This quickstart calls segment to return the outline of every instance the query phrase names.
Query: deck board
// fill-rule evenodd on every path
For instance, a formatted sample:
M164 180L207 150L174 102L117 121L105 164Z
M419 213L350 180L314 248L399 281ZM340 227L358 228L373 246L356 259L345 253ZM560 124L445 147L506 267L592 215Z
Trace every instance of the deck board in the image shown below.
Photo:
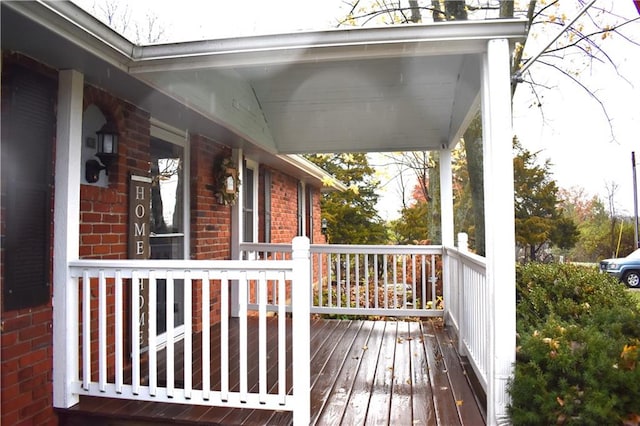
M382 321L374 322L365 345L361 349L361 358L359 363L359 367L355 375L350 397L348 404L345 404L345 411L343 416L342 423L346 425L364 425L369 404L371 390L375 376L381 344L386 323Z
M412 339L410 343L411 351L411 369L412 391L413 398L412 405L414 424L421 425L433 426L437 425L435 413L430 402L433 401L433 393L430 381L426 355L423 328L417 332L412 334Z
M456 350L456 346L439 319L429 319L421 322L312 319L311 324L311 424L320 425L483 425L484 418ZM116 424L133 426L154 424L209 425L292 425L291 412L242 409L142 402L82 396L78 405L66 410L58 410L61 425L81 425L104 426ZM268 387L273 393L277 388L277 342L273 339L266 344L272 363L268 372ZM183 384L183 344L176 344L176 388ZM237 321L231 320L230 327L229 352L232 360L238 354ZM212 363L220 359L219 326L215 325L211 328ZM248 368L253 378L257 379L257 345L249 344ZM200 386L202 379L202 360L195 355L193 370L193 388ZM231 389L239 387L237 362L230 366L229 381ZM212 389L220 390L220 371L214 367L211 376ZM257 321L249 320L248 341L256 342ZM166 367L163 363L163 351L159 351L158 381L164 380ZM287 354L287 385L290 392L292 375L290 349ZM193 340L194 355L201 353L201 335L195 334ZM257 387L257 380L249 380L249 388ZM274 319L269 321L269 326L276 326Z
M391 399L391 390L393 374L393 367L395 352L395 342L397 331L397 322L387 322L385 325L385 331L380 342L380 347L378 361L376 367L376 372L370 394L370 401L365 424L388 424Z

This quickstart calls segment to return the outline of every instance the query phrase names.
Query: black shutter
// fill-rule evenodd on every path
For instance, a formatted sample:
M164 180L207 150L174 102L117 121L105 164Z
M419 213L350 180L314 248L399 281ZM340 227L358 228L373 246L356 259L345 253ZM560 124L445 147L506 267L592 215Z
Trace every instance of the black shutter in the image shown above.
M12 310L35 306L47 303L50 297L49 274L50 258L52 157L55 127L55 105L56 87L52 81L28 69L16 66L8 69L6 75L10 82L9 91L8 120L3 120L2 139L2 171L6 196L5 274L3 290L4 310Z

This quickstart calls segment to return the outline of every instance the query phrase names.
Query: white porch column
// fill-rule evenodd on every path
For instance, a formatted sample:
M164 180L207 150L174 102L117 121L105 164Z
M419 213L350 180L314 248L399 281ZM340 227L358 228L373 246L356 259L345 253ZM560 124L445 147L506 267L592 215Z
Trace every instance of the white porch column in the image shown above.
M66 408L76 404L79 398L71 392L71 380L77 380L78 372L78 289L73 287L78 284L69 275L68 261L79 259L80 180L82 139L83 91L84 75L74 70L64 70L59 72L59 86L57 108L57 121L55 177L54 232L53 265L54 298L53 309L53 372L54 406Z
M439 152L440 160L440 183L441 205L441 224L442 244L450 247L454 247L454 222L453 203L452 160L451 149L444 149Z
M440 163L440 192L441 214L441 231L442 245L446 247L454 247L454 224L453 201L453 189L451 155L451 149L443 149L439 151ZM443 257L442 261L443 269L443 297L445 309L444 316L445 321L450 313L450 296L452 298L450 266L448 259Z
M311 404L310 391L311 387L310 380L310 317L311 279L310 242L308 237L299 236L292 239L292 258L295 263L292 284L292 329L293 343L292 347L293 357L292 363L293 373L293 389L295 405L293 413L293 426L309 425Z
M490 289L490 302L491 306L489 338L489 359L487 406L487 424L499 424L508 422L506 407L508 403L507 382L512 373L512 365L515 361L516 331L515 306L515 251L513 161L512 144L510 74L510 52L508 40L503 39L488 41L487 55L483 58L482 73L482 115L484 158L484 196L486 239L487 283Z

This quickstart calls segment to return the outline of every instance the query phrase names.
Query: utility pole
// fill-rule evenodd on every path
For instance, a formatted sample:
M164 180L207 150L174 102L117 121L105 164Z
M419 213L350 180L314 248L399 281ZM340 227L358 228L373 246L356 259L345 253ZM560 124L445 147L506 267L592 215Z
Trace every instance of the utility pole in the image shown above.
M632 159L633 181L634 205L634 237L635 249L640 248L639 242L638 229L638 204L637 189L636 168L635 153L636 152L632 151Z

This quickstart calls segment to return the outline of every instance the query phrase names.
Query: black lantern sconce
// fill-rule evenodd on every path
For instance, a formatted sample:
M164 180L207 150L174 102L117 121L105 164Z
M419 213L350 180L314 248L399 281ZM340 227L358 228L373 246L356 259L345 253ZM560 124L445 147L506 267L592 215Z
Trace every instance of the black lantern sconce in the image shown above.
M117 129L109 120L101 129L96 132L97 140L97 150L96 155L100 160L100 162L96 160L88 160L85 164L85 178L87 182L94 183L98 181L101 170L105 170L106 175L108 175L108 170L112 163L117 159L118 153L118 134Z
M328 234L327 233L328 222L326 218L322 218L321 223L321 233L324 235Z

